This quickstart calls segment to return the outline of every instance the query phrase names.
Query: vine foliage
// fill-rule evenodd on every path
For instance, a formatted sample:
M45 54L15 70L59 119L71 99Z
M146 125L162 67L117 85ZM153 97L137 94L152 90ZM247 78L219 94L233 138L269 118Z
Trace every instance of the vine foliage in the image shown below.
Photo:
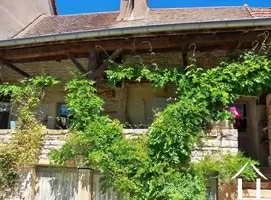
M217 67L205 70L201 68L197 68L195 64L190 65L186 72L170 67L147 66L142 64L126 63L122 64L112 63L107 75L110 84L113 85L120 81L129 80L147 80L152 82L155 88L165 87L168 83L173 83L177 86L176 96L177 102L170 105L162 112L157 115L154 121L145 134L134 139L126 139L122 132L122 125L117 121L111 120L106 116L101 115L103 101L96 94L93 82L83 78L76 78L67 84L66 89L69 94L66 100L73 119L71 129L72 133L63 147L59 150L54 150L51 155L51 159L54 164L64 164L66 160L73 159L80 165L86 166L101 171L104 175L104 188L113 187L128 199L140 200L147 199L200 200L205 199L205 185L207 177L218 176L222 181L226 181L246 162L257 163L240 154L234 155L227 153L219 156L226 158L220 161L207 158L197 164L191 163L191 153L197 140L205 128L208 121L216 120L218 115L226 111L228 105L232 104L242 95L251 95L258 96L271 89L271 61L266 54L261 54L251 51L242 55L238 61L230 63L223 62ZM248 181L256 176L252 171L247 171L242 174ZM214 165L223 166L224 171L218 175L221 170Z
M6 189L12 187L19 175L19 171L31 164L36 163L41 147L43 144L43 135L41 122L37 119L36 112L45 94L45 88L51 86L58 84L58 80L49 75L44 75L42 76L38 76L34 78L28 78L23 80L18 84L4 84L0 85L0 94L5 97L11 97L12 105L14 113L17 117L16 125L14 134L8 143L0 146L0 192Z

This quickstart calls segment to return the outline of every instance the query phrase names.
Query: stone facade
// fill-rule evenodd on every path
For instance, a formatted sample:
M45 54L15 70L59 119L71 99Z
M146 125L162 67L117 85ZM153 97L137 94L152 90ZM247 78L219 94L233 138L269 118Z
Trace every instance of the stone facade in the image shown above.
M20 180L16 184L16 188L8 192L4 198L6 200L34 200L35 186L36 167L41 166L49 166L49 155L50 151L54 149L59 149L63 145L68 134L68 130L44 130L44 135L45 139L44 144L39 156L39 160L37 164L29 167L29 168L22 171ZM192 161L198 161L206 155L219 151L227 152L229 151L234 154L238 152L238 134L237 130L233 129L223 129L219 130L215 130L212 136L207 137L201 141L201 145L196 145L192 155L193 155ZM127 138L132 138L137 137L142 134L147 130L145 129L124 129L124 133ZM11 138L15 131L9 130L0 130L0 143L8 142ZM71 163L67 163L67 167L76 167L73 162L69 162ZM82 194L86 193L85 188L86 187L82 187ZM81 188L82 185L79 184Z
M112 89L108 87L105 81L100 81L97 83L98 95L103 98L105 102L104 107L104 113L113 119L118 119L123 123L133 124L137 127L145 127L151 124L153 120L153 101L156 99L167 99L175 97L175 88L172 86L154 91L150 83L138 83L124 82L121 87ZM47 129L45 131L45 141L39 159L37 166L49 166L48 156L51 150L60 148L63 144L68 132L65 130L48 130L55 128L55 118L58 114L58 105L64 102L66 93L64 90L64 83L72 78L72 72L76 69L73 63L69 60L59 61L35 62L29 63L17 64L15 65L32 76L40 75L45 72L60 78L63 82L61 85L53 88L48 88L43 104L41 108L43 115L49 117L47 121ZM219 151L238 153L238 132L234 129L222 129L215 131L205 139L202 140L200 144L195 145L193 153L192 161L195 162L207 155ZM139 56L123 56L123 59L132 62L142 62L146 64L156 64L159 66L173 66L183 68L183 57L182 52L154 53L146 53ZM5 199L8 200L14 200L21 199L30 200L34 199L34 192L35 188L33 185L35 182L35 166L22 172L20 181L17 184L16 190L10 193ZM227 51L204 52L196 51L195 54L198 66L205 68L215 67L229 55ZM7 82L16 82L24 78L7 67L3 67L0 72L2 81ZM128 138L133 138L145 132L147 129L125 129L124 132ZM8 141L12 134L12 130L0 130L0 142ZM83 58L78 60L86 69L88 63L87 59ZM188 58L191 58L193 53L189 51ZM68 167L74 167L73 163L68 163ZM81 189L82 194L88 192Z
M222 129L220 130L214 130L212 134L213 135L207 136L208 137L202 139L195 147L194 151L192 153L192 161L196 162L197 161L201 160L203 157L219 151L225 152L229 152L235 155L238 151L238 131L235 129Z

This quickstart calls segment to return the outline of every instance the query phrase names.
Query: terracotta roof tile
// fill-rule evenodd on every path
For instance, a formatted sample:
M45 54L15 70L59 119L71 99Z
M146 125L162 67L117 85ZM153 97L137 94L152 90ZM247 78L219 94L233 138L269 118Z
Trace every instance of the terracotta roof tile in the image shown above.
M265 8L267 9L256 8L255 9L251 9L251 15L256 18L259 17L271 17L271 9Z
M25 33L22 37L26 37L46 35L82 31L120 27L142 26L151 25L163 24L180 23L195 22L212 21L231 20L244 19L251 19L254 17L271 17L270 9L252 9L247 6L243 6L239 7L217 7L195 8L171 9L150 9L147 14L146 18L142 20L126 21L116 21L119 14L118 12L101 13L91 14L70 15L64 16L50 16L46 17Z
M253 18L262 18L271 17L271 8L250 8L249 6L245 4L244 6Z
M23 35L23 37L27 37L43 35L55 34L60 33L64 33L80 31L100 29L105 29L110 27L114 22L115 24L116 19L118 16L118 12L114 12L110 13L106 13L88 14L60 16L49 16L44 18L37 24L29 30Z
M251 18L250 14L247 11L244 7L209 7L204 8L194 8L172 9L151 9L149 12L146 20L130 21L125 21L114 24L114 27L127 27L132 26L149 25L161 24L184 23L193 22L214 21L229 20L240 19L244 19Z

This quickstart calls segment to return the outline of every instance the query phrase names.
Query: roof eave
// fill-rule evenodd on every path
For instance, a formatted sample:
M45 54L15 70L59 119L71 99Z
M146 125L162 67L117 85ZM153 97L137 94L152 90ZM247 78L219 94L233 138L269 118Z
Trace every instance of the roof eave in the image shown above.
M199 22L183 23L165 24L161 24L145 26L124 27L118 28L101 29L97 30L83 31L77 32L56 34L48 35L33 37L23 38L4 40L0 41L0 47L4 47L24 45L28 45L41 44L49 42L67 41L71 40L80 39L86 39L107 37L114 36L122 36L134 34L139 34L169 32L182 31L195 30L214 29L237 28L258 27L267 26L271 26L271 18L255 18L253 19L243 19L233 20L213 21Z

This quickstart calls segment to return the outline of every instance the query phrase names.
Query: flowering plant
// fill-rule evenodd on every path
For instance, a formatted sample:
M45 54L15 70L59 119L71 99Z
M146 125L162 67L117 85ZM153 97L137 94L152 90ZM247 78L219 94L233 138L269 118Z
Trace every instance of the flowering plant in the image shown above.
M236 124L238 126L242 125L241 124L241 115L237 110L235 106L231 106L233 107L230 107L230 111L234 118L235 118Z
M239 112L237 110L235 106L231 106L233 107L230 107L230 111L232 115L236 118L241 118L241 116Z

